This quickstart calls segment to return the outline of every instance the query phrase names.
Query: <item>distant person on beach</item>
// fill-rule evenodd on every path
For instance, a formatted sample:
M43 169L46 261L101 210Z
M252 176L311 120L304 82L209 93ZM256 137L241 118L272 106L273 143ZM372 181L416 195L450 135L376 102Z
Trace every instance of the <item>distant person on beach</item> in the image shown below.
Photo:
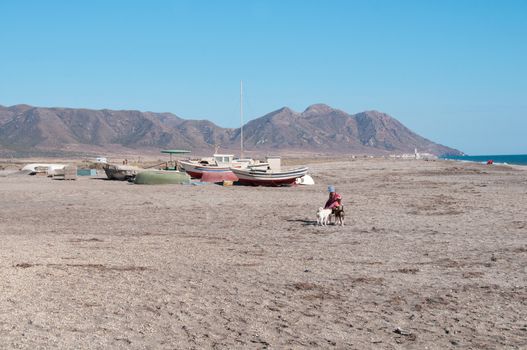
M329 185L331 186L328 186L329 197L325 205L324 209L332 209L333 211L337 208L342 206L342 198L340 194L336 193L335 189L333 185Z

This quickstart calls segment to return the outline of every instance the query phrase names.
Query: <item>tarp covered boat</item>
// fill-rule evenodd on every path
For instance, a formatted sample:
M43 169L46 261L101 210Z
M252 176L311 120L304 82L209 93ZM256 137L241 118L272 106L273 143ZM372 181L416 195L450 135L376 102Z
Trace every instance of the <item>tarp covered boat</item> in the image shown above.
M138 173L135 177L134 183L137 184L157 185L166 184L190 184L190 176L184 172L174 171L145 171Z

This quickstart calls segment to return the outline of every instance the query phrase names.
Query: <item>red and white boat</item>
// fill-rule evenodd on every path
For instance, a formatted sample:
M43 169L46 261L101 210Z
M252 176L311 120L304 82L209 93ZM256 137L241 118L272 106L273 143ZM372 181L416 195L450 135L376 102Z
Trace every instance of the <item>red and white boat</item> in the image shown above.
M240 183L258 186L278 186L294 184L297 178L301 178L307 174L308 168L306 167L283 171L275 171L268 169L249 168L245 169L241 169L231 168L232 172L238 177Z
M237 177L240 183L261 186L277 186L294 184L296 180L303 177L307 174L308 168L304 167L290 170L281 171L281 158L278 156L267 156L265 164L251 159L234 159L233 155L214 154L210 162L210 158L199 161L180 161L179 163L184 170L192 177L197 178L203 178L204 174L211 178L220 178L226 175L230 172ZM240 133L240 153L243 158L243 105L242 82L240 82L240 118L241 122Z

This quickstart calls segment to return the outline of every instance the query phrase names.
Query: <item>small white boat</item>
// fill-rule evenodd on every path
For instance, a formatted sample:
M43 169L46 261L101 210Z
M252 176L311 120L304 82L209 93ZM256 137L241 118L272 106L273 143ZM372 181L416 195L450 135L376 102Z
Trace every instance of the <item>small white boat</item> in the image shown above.
M24 166L21 170L27 172L31 175L33 175L38 172L42 172L47 173L45 172L53 173L58 170L63 170L66 165L64 164L59 164L39 163L31 163L33 164L28 164Z

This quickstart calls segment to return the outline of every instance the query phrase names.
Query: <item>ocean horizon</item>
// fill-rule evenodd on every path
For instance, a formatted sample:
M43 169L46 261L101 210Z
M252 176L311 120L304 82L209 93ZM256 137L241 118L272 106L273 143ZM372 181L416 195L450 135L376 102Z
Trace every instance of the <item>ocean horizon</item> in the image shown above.
M469 156L471 155L457 156L449 156L441 157L442 159L464 161L470 162L485 163L490 160L497 164L523 165L527 165L527 154L517 154L513 155L477 155Z

